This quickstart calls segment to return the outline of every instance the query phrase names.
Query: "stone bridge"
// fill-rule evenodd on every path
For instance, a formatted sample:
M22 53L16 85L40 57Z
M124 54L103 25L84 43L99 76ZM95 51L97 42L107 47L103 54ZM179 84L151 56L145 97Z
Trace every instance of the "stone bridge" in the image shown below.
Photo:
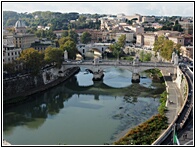
M129 61L123 60L118 61L110 60L103 60L101 63L95 64L91 61L89 59L88 61L84 61L80 63L74 62L67 63L65 62L62 64L67 66L65 67L70 67L77 66L85 68L90 69L93 71L104 70L109 68L110 67L118 67L124 69L126 69L134 73L139 73L146 70L151 69L157 68L157 69L161 70L165 70L172 74L176 74L177 66L173 65L172 63L160 62L140 62L137 64L135 64Z

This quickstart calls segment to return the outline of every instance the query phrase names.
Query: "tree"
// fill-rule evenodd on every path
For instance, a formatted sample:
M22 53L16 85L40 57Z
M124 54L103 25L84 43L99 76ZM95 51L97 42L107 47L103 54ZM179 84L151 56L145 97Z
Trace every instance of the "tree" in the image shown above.
M111 49L114 56L117 57L118 60L121 52L122 52L121 47L118 43L116 43L112 45L111 44L109 48Z
M118 42L117 42L120 47L123 48L125 46L126 40L126 35L122 35L118 38Z
M140 54L140 60L143 61L151 61L152 54L150 53L144 53L144 51L141 51Z
M153 50L156 52L157 52L161 51L163 47L163 43L165 39L165 37L163 36L159 36L157 40L154 42L154 46Z
M68 54L68 57L71 59L75 59L76 58L76 54L78 51L76 47L76 45L74 41L70 40L67 41L62 45L60 47L63 51L67 50Z
M43 61L43 57L42 53L38 51L33 48L29 48L24 50L23 50L20 55L20 57L16 60L18 60L23 63L26 69L26 70L30 71L33 75L37 75L39 72L42 66Z
M164 42L162 51L161 51L160 55L167 60L171 60L172 54L174 47L174 42L170 40L167 40L167 38Z
M15 71L15 63L4 63L3 66L3 71L7 71L8 74L13 74Z
M157 37L159 38L155 41L153 50L156 52L159 52L161 56L167 60L171 60L173 50L176 45L175 45L173 41L167 39L163 36L159 36L161 37Z
M183 30L180 24L179 24L178 20L176 20L174 26L172 27L173 31L177 31L182 32Z
M56 64L57 67L60 68L63 61L63 50L59 48L55 48L49 47L48 48L47 47L45 51L44 60L48 63L53 63L54 66Z
M69 40L72 41L74 41L72 38L67 36L68 37L63 37L58 40L59 46L63 46L65 43L66 42Z
M63 31L63 32L61 36L63 37L67 37L69 34L68 30L67 30Z
M81 40L81 43L86 44L90 42L91 40L91 34L87 32L83 32L83 33L80 40Z
M78 35L75 31L71 30L69 32L69 37L71 37L73 39L75 43L78 43Z

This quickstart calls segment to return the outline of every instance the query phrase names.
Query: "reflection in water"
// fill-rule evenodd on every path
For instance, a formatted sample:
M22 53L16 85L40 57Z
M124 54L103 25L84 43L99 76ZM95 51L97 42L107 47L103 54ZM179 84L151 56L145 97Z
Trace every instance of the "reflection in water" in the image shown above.
M84 74L83 70L75 76L64 83L43 93L36 94L30 97L31 101L9 108L4 108L3 119L3 130L4 138L13 144L41 145L46 144L56 144L60 143L69 144L77 144L81 145L86 144L103 144L106 142L114 140L121 132L142 122L157 113L157 108L159 104L159 100L151 97L163 90L163 86L156 84L156 87L152 87L152 81L148 78L141 80L141 84L131 84L131 72L116 68L112 68L106 70L103 82L92 82L92 74ZM40 137L45 137L40 139Z

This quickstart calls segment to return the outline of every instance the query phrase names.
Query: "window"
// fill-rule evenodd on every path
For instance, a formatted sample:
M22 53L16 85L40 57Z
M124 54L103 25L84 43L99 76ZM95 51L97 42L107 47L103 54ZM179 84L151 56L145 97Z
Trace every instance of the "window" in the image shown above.
M9 57L9 52L8 55Z

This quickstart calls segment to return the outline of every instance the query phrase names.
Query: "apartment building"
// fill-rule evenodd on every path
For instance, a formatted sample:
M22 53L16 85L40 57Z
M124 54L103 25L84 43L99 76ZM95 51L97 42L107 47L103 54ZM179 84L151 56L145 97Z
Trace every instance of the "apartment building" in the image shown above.
M144 32L144 28L140 26L136 25L132 26L128 26L128 28L134 31L136 35L139 34L145 33Z
M192 46L193 44L193 35L188 34L185 34L181 36L184 38L184 46Z
M142 16L142 23L146 22L151 23L155 22L155 17L147 16Z
M186 34L191 34L192 36L193 32L193 22L187 21L179 21L179 23L182 27L183 28L183 32Z
M162 30L154 32L157 36L161 36L170 37L179 36L182 34L180 32L176 31L165 30Z
M20 20L18 20L15 25L15 34L13 35L14 39L14 41L15 47L25 49L30 47L32 43L36 42L35 41L35 35L33 34L27 34L26 31L26 27L24 21Z
M181 46L181 48L180 48L183 56L188 57L192 59L193 59L193 46Z
M157 38L157 35L153 33L145 33L141 34L138 34L137 36L136 45L141 46L143 46L149 48L153 48L153 45Z
M120 33L116 33L115 41L119 41L118 40L121 35L126 35L126 42L132 43L131 42L135 41L134 36L134 32L118 32Z
M3 63L11 63L18 58L20 54L22 51L22 49L20 48L16 48L14 44L14 37L12 36L8 36L4 38L3 39Z
M168 39L172 41L176 44L180 44L180 45L184 46L184 38L181 36L171 36L173 37L168 37Z
M3 43L3 62L6 63L10 63L17 59L22 51L23 50L28 48L32 46L30 45L35 42L35 35L33 34L27 34L26 32L26 28L25 24L22 20L18 20L15 24L15 33L10 35L4 34Z

